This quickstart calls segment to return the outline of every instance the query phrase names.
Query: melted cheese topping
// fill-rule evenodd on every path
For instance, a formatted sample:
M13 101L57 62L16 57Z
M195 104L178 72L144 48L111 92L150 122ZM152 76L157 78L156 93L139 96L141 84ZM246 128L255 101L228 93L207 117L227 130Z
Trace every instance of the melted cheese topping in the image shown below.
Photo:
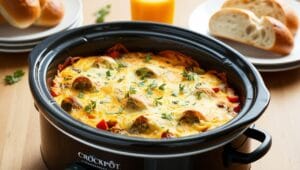
M174 137L181 137L200 133L215 128L224 124L233 118L236 114L235 108L239 107L239 102L228 99L228 97L232 97L237 98L234 93L220 77L215 71L205 71L201 69L195 61L190 58L185 56L169 54L163 56L155 55L151 53L128 53L117 59L106 56L95 56L80 58L78 61L58 72L53 81L54 82L51 91L55 93L55 101L65 109L74 118L90 126L126 135L149 138ZM81 89L75 87L74 82L79 77L85 77L89 79L92 84L92 88L84 90L85 86ZM71 98L71 110L63 101L67 98ZM197 116L187 117L183 116L189 111L193 112ZM147 121L135 121L142 116ZM192 68L192 71L188 71L188 68Z

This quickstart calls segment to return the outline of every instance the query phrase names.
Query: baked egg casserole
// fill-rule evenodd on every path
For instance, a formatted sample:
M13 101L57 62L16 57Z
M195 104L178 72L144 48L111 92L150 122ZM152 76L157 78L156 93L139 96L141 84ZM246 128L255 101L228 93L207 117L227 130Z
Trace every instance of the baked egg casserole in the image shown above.
M205 70L200 67L198 63L190 57L175 51L167 50L156 53L148 52L130 52L120 44L117 45L107 50L106 54L99 56L77 57L69 57L63 64L59 65L57 73L52 82L50 89L51 94L54 98L58 105L75 119L89 126L114 133L137 137L148 138L174 138L197 134L213 129L222 125L234 118L241 109L239 97L232 88L230 88L227 82L225 73L220 73L214 70Z

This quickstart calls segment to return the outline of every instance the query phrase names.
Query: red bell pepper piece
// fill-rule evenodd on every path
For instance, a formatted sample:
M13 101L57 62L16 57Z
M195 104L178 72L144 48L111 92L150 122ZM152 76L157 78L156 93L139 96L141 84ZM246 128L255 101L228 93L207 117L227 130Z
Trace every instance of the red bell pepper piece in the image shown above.
M50 93L52 97L57 97L59 94L54 91L55 90L50 89Z
M237 113L240 112L241 108L240 105L238 105L235 107L234 108L233 110Z
M96 127L99 129L106 130L108 129L108 126L105 120L101 120L97 125Z
M235 103L239 102L239 97L237 96L227 96L227 98L230 102Z
M116 59L120 57L120 53L117 51L113 51L108 54L108 55L114 59Z
M219 92L220 88L216 87L211 89L216 93Z

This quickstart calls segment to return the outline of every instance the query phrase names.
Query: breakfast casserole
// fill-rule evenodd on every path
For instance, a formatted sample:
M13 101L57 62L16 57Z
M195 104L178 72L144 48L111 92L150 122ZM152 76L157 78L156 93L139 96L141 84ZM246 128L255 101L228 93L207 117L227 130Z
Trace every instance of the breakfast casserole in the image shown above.
M54 78L50 89L51 93L58 105L75 119L99 130L105 130L114 133L137 137L150 138L170 138L181 137L201 133L220 126L226 123L235 117L240 110L240 101L238 96L232 88L228 85L225 73L221 73L214 70L205 70L200 67L198 63L190 57L176 51L169 50L157 52L129 52L122 44L118 44L107 50L104 55L83 57L70 57L62 64L58 66L57 74Z

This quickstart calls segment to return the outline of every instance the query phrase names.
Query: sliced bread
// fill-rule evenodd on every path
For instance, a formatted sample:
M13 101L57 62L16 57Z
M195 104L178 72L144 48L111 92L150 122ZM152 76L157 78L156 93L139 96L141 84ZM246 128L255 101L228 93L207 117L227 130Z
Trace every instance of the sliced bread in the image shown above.
M280 54L285 55L290 53L293 47L294 41L293 37L291 33L286 26L279 21L271 17L265 16L259 18L252 12L248 10L241 9L235 8L223 8L215 13L210 19L209 24L209 30L211 34L215 36L229 39L250 45L266 50L272 51Z
M260 17L265 16L269 16L274 18L280 21L286 25L293 34L296 34L298 27L298 19L294 12L291 8L289 8L287 4L284 4L284 1L280 0L276 1L277 0L226 0L222 6L222 8L228 8L226 7L236 8L240 8L249 10L253 12L256 16Z

